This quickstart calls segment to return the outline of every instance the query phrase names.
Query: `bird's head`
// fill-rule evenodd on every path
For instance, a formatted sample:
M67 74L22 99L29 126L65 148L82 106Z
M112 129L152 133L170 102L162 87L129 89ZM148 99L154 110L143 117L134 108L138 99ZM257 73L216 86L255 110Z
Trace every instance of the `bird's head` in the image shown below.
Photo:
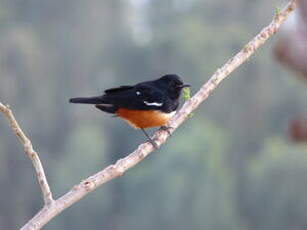
M178 75L174 74L167 74L158 79L159 83L160 81L161 86L165 87L168 91L171 98L176 99L180 97L181 90L186 87L190 87L190 85L188 84L184 84L183 82Z

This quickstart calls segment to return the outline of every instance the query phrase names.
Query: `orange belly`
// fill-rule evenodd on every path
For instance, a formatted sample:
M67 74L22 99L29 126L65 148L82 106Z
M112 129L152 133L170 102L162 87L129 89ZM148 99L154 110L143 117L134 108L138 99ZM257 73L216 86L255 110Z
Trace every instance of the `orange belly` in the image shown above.
M117 110L116 114L120 117L127 121L129 124L135 128L146 128L162 126L166 124L169 120L175 113L176 112L168 113L164 113L160 111L152 110L131 110L121 108Z

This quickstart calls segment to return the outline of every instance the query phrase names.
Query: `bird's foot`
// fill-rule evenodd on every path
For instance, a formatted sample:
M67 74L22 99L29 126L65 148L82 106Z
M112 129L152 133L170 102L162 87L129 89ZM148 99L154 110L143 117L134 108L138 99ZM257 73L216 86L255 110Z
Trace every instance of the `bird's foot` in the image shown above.
M174 128L170 126L161 126L160 129L165 131L169 134L170 138L172 135L171 130L174 130Z
M147 132L146 132L144 128L141 128L142 132L144 133L148 140L153 146L155 149L158 149L158 145L157 144L154 140L154 138L153 140Z
M158 149L159 147L155 141L155 140L151 138L147 140L153 145L154 149Z

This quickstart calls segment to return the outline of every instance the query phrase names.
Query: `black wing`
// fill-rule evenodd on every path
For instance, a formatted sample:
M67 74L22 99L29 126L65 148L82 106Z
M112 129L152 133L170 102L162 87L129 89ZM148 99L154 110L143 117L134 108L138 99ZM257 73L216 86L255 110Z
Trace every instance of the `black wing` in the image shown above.
M160 91L149 85L139 84L135 86L124 86L117 88L109 89L104 92L107 93L102 96L102 100L104 103L111 104L119 108L124 108L136 110L146 110L159 109L163 107L164 103L164 99L163 95Z

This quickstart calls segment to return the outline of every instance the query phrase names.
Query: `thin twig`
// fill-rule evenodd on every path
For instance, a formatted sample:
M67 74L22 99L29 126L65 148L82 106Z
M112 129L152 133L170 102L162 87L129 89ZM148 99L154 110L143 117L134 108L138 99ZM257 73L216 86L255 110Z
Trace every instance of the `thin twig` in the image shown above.
M15 134L23 145L24 146L24 150L27 155L31 160L36 172L37 178L43 195L45 206L49 206L53 201L52 194L49 187L42 164L38 155L36 151L34 151L31 141L29 139L24 133L15 118L12 112L12 111L8 105L3 105L0 101L0 111L5 115L9 122L10 126Z
M266 27L254 38L238 53L232 58L221 68L216 71L206 84L204 84L196 94L184 104L180 111L175 115L168 125L174 128L168 131L162 130L157 131L154 136L158 146L161 146L173 131L177 128L188 118L190 113L198 107L210 94L218 85L223 80L233 71L243 63L248 60L250 56L274 34L275 34L281 25L287 18L290 13L296 8L297 0L291 0L285 8L276 14L272 22ZM152 144L148 143L143 143L136 150L124 158L118 160L115 164L111 165L94 175L86 179L74 187L68 192L61 197L42 209L25 225L20 230L36 230L41 228L53 218L67 208L101 185L115 178L124 174L127 170L140 162L149 154L154 150ZM16 136L21 135L21 139L24 144L30 143L28 139L24 139L24 135L22 132ZM10 110L2 105L0 108L3 113L8 114ZM52 200L51 193L50 194L50 200ZM45 190L42 189L45 195Z
M219 84L223 80L232 72L249 59L251 55L253 55L259 47L260 47L271 37L276 33L282 24L288 17L291 12L297 7L297 2L300 0L290 0L284 9L276 13L271 23L260 31L260 32L233 57L226 62L221 68L217 69L215 73L211 77L206 84L204 84L196 94L189 100L185 103L181 109L173 118L170 122L170 127L176 128L184 122L192 111L196 109L204 100L206 100L211 93ZM166 137L158 139L161 139L161 143L165 142ZM157 138L161 135L159 131L155 137Z

